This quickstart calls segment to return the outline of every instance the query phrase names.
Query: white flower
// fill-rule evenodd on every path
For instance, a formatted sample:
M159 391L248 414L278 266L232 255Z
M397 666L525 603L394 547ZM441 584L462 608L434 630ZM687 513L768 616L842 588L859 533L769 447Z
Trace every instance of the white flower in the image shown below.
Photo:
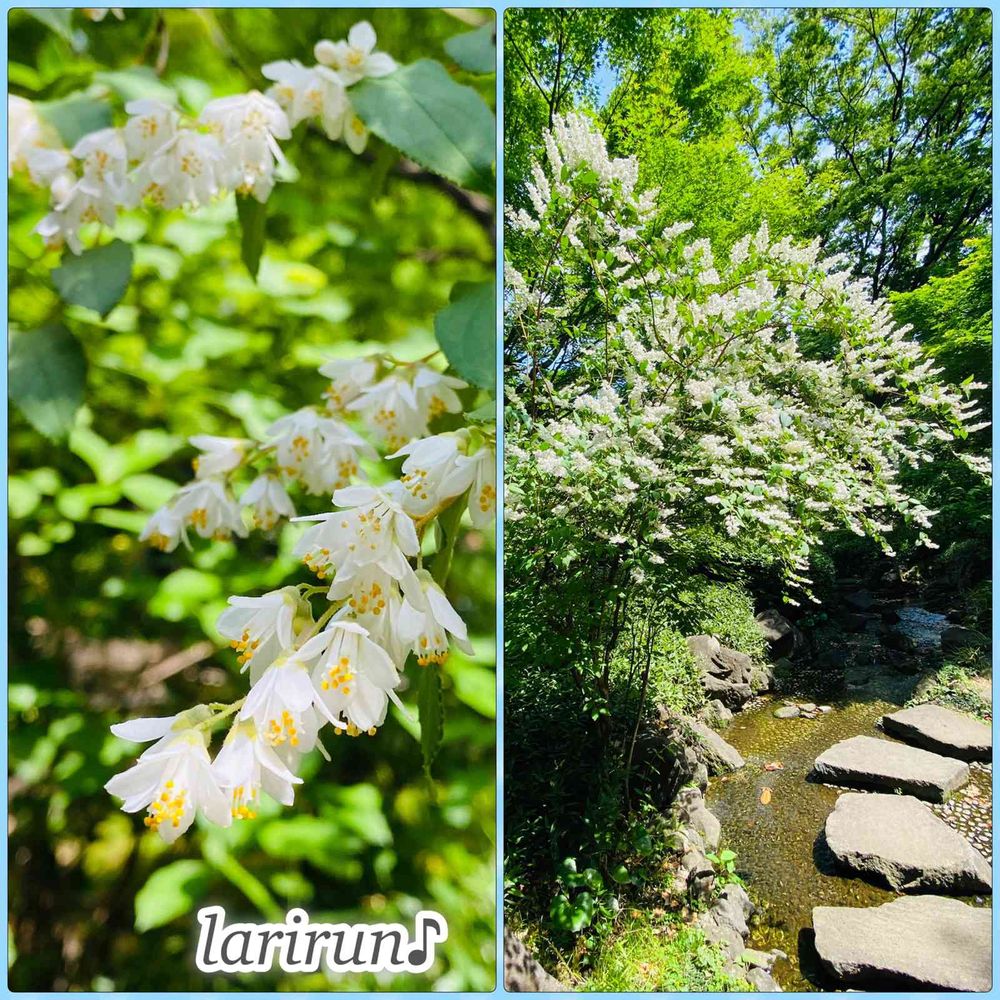
M428 420L447 412L452 413L460 413L462 408L461 401L454 390L468 387L467 383L455 377L444 375L427 366L418 365L412 382L419 406Z
M33 183L39 186L47 186L70 165L70 154L59 143L54 131L41 120L32 102L24 98L8 94L8 176L19 170L27 170Z
M458 436L451 433L444 433L413 441L386 457L407 456L402 466L403 505L407 512L416 516L426 515L445 499L463 492L469 482L463 485L454 474L460 457Z
M276 164L286 162L277 139L288 139L291 134L289 122L285 112L273 99L254 90L248 93L210 101L203 110L199 120L213 128L223 144L227 185L244 194L253 194L261 203L266 200L273 186Z
M366 148L370 132L367 127L359 116L355 112L348 98L344 111L343 119L342 138L350 150L357 155L363 153Z
M227 539L232 533L244 538L248 534L239 506L228 492L222 482L216 479L199 479L183 487L174 499L174 510L203 538Z
M230 645L240 653L239 660L243 668L252 664L251 679L256 680L263 668L271 664L282 651L292 650L295 633L312 622L310 608L297 587L288 586L256 598L233 596L228 599L229 607L221 613L216 627L223 636L231 640ZM302 619L297 629L296 619Z
M287 656L281 656L266 668L250 689L239 715L241 721L253 720L260 738L269 746L289 750L297 754L308 752L316 745L319 722L313 707L315 698L312 684L309 677L309 663L301 656L301 650Z
M257 477L244 492L239 501L245 507L253 506L253 519L256 526L265 530L271 530L282 517L289 518L294 517L296 512L293 503L284 487L276 475L264 474Z
M66 244L76 255L83 250L78 234L80 227L89 223L101 223L110 228L115 224L117 213L115 201L107 189L86 179L75 180L71 175L61 175L52 184L53 210L40 221L35 229L50 249L59 249Z
M426 570L420 570L417 574L421 586L419 592L407 594L398 617L397 628L401 638L410 645L420 666L445 663L449 650L449 632L457 647L470 654L474 650L468 640L466 625L454 609L443 592Z
M96 23L103 21L109 12L119 21L124 21L124 9L120 8L82 8L82 13L90 20Z
M331 42L325 39L315 44L314 55L318 62L335 70L345 85L350 85L366 77L381 77L394 72L397 67L395 60L387 54L375 51L377 37L372 25L365 20L352 25L346 41Z
M210 435L196 435L189 438L189 443L203 453L191 462L198 479L222 475L238 467L243 460L247 447L252 443L248 440Z
M471 456L458 456L454 469L442 484L442 492L444 496L455 496L471 486L468 502L468 510L474 526L481 530L487 529L496 515L497 501L496 476L496 457L493 448L483 446Z
M144 825L158 833L165 842L172 843L191 826L199 809L209 821L223 827L229 826L232 819L226 798L215 781L206 747L207 735L193 727L169 734L169 739L160 738L154 746L148 749L130 769L113 777L104 787L108 792L124 800L122 809L129 813L147 809ZM165 720L136 720L146 722L161 722Z
M333 497L334 503L345 510L296 519L319 521L317 525L305 533L294 551L323 580L332 566L336 568L336 582L341 583L365 567L378 565L396 580L408 580L413 572L406 557L416 557L419 551L419 543L413 521L396 499L383 489L360 486L338 490Z
M294 59L269 63L262 67L263 75L276 83L267 93L286 113L291 128L307 118L319 118L328 137L334 141L341 137L347 106L347 100L343 83L335 73L322 66L307 68Z
M124 139L119 129L107 128L83 136L73 148L72 155L82 161L83 178L95 187L103 186L114 201L123 206L132 206L136 199L134 187L128 177L128 156Z
M378 642L387 648L392 644L395 617L401 605L399 582L377 563L365 567L332 583L327 595L329 601L346 601L352 617L358 620ZM406 576L408 589L416 585L416 578L409 573Z
M157 510L150 518L139 537L139 541L149 541L151 545L165 552L172 552L183 539L186 544L185 523L180 513L169 504Z
M334 411L342 411L345 406L356 398L362 390L371 384L377 369L376 361L368 358L342 360L338 359L329 361L319 368L319 373L329 379L331 384L323 395L328 402L328 407Z
M360 412L370 428L389 450L396 450L415 437L427 436L427 419L412 385L403 376L391 375L363 389L356 399L347 405L347 410Z
M328 493L348 485L355 476L359 476L358 456L377 457L370 445L343 423L335 418L322 416L313 407L305 407L274 422L265 433L275 448L277 466L288 476L298 478L310 493Z
M311 676L319 710L335 725L343 725L342 720L346 720L348 734L355 735L365 731L374 736L374 730L384 722L389 698L399 705L394 689L399 684L399 675L389 655L368 637L368 631L354 622L336 621L302 647L302 654L319 656Z
M136 169L135 177L141 196L157 206L168 209L184 206L197 206L206 204L212 200L223 185L220 174L224 173L223 152L217 136L183 128Z
M292 805L294 798L293 785L302 783L302 779L292 773L269 744L259 737L254 721L237 721L230 731L212 766L212 772L219 786L231 798L230 812L234 819L256 819L261 789L282 805Z
M179 121L178 113L161 102L150 99L141 99L127 103L125 109L130 117L123 129L124 139L130 160L143 160L155 154L175 136Z

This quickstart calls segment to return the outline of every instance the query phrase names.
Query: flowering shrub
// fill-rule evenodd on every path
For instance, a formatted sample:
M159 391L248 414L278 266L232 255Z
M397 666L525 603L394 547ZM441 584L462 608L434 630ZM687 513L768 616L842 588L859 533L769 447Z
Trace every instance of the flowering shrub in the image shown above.
M559 118L545 138L546 163L534 165L529 209L506 213L514 254L506 260L507 418L507 567L512 589L508 609L515 624L545 588L572 596L552 609L562 644L550 646L558 660L592 665L607 683L607 661L632 597L667 586L680 561L703 548L706 531L720 533L747 551L766 551L794 590L809 596L809 560L827 532L840 526L874 538L890 553L889 533L901 522L912 527L923 545L934 545L927 533L933 513L903 491L899 474L977 428L976 384L949 385L905 328L895 327L886 302L872 301L866 284L850 279L844 260L821 258L818 245L771 240L766 224L719 258L706 240L684 241L685 224L654 231L655 191L638 190L636 161L610 158L599 131L582 115ZM990 472L987 459L960 454L982 476Z
M271 422L259 440L204 434L192 436L194 478L151 515L140 537L164 553L191 546L192 536L219 541L247 536L251 527L272 534L285 519L311 522L295 551L320 583L283 587L258 596L233 596L217 624L249 676L250 692L233 704L201 704L166 718L141 718L111 726L117 736L150 746L135 765L106 783L127 812L146 811L145 824L170 843L190 827L198 813L219 826L256 815L262 791L280 803L291 804L303 755L322 745L319 731L374 736L392 701L406 714L397 694L411 652L419 670L421 744L428 770L442 735L441 669L453 644L471 653L466 626L443 592L465 509L474 528L488 529L496 510L494 406L488 397L472 417L462 418L463 401L479 398L468 380L438 370L438 351L411 363L383 353L329 361L319 369L329 382L323 399ZM393 91L369 91L367 108L381 136L451 181L485 185L482 168L492 160L492 126L483 148L483 121L493 118L477 94L454 83L440 66L424 59L404 68L379 48L372 24L360 20L342 40L316 42L312 67L293 60L269 62L259 70L271 88L209 100L194 114L150 96L124 101L124 121L63 141L78 125L22 97L9 95L9 169L50 190L51 210L34 228L49 250L69 249L86 268L121 242L105 245L105 234L130 210L194 210L236 193L243 232L243 259L255 275L263 241L262 207L278 182L297 176L280 146L304 122L361 155L370 136L352 97L364 81L392 80ZM434 330L451 363L481 388L492 390L492 286L457 285L452 304L438 315ZM419 105L427 132L465 102L468 117L442 124L432 143L401 129L393 114L408 101ZM31 384L25 414L52 437L61 430ZM290 491L331 497L335 510L299 517ZM77 279L62 283L52 277L67 302L95 307ZM214 761L207 754L213 730L226 720L230 730ZM401 461L400 478L384 483L386 462ZM46 335L38 331L16 341L40 346ZM493 47L479 30L473 55ZM124 284L97 311L107 313L124 291ZM24 363L15 366L13 381L28 381ZM71 257L58 271L76 275ZM106 280L107 266L98 266L94 281ZM108 9L85 15L100 22Z
M145 204L167 209L203 205L229 189L266 203L280 167L288 167L277 140L289 140L292 128L307 120L317 120L330 140L343 140L354 153L364 152L369 132L352 108L347 88L367 77L384 77L398 68L391 56L375 50L376 36L371 24L363 20L352 27L345 41L320 40L315 47L316 65L308 68L294 60L269 63L261 69L264 76L275 82L266 95L256 91L209 101L198 116L185 116L159 100L141 99L126 103L127 122L121 127L101 129L84 135L67 151L56 128L40 117L31 101L9 94L8 172L26 171L34 183L51 188L52 210L36 227L50 249L68 246L75 255L82 251L80 228L91 222L113 228L119 209Z
M218 631L229 640L251 684L247 696L230 705L199 705L170 717L138 719L112 726L114 734L136 742L155 741L132 768L112 778L106 786L128 812L146 810L145 824L170 843L189 828L198 812L220 826L255 816L262 791L286 806L293 802L297 766L304 754L322 745L318 732L328 724L335 735L375 735L391 701L405 712L396 692L410 653L422 672L421 721L425 758L430 765L441 725L438 671L453 644L470 653L466 626L442 590L465 507L475 527L487 528L496 513L495 436L487 421L431 435L427 427L437 416L462 410L456 391L468 385L423 363L404 364L385 357L331 362L320 369L330 380L324 408L307 406L272 423L263 442L198 434L190 442L202 452L193 462L196 477L151 517L141 537L166 552L189 542L188 532L215 540L248 534L245 512L256 527L268 532L296 510L284 484L315 494L332 493L337 510L297 519L314 523L302 536L295 551L321 583L284 587L257 597L233 596L218 621ZM383 485L352 485L378 457L372 445L343 418L360 413L369 436L402 461L401 477ZM215 726L230 718L228 735L213 762L206 751ZM430 571L422 566L427 539L438 538ZM234 481L253 475L252 481L235 497ZM313 601L323 601L323 611L314 616Z

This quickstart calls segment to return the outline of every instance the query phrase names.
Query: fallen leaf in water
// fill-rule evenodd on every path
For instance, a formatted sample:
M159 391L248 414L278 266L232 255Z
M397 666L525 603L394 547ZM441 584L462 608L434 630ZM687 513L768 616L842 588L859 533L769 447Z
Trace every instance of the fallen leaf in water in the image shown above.
M766 806L771 802L772 794L771 789L765 787L761 792L759 800L761 804Z
M773 762L768 762L763 765L765 771L771 772L774 771L779 771L784 769L783 764L779 761L771 761Z

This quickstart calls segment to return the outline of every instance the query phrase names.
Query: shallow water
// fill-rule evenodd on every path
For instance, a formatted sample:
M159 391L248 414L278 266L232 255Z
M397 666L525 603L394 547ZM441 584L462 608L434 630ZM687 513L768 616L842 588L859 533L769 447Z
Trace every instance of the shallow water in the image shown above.
M811 943L812 910L816 905L875 906L897 898L896 893L838 873L820 834L841 790L806 781L816 757L838 741L860 734L887 739L875 725L883 714L897 710L911 695L917 678L899 675L878 664L878 620L874 615L867 630L857 635L843 637L843 647L851 653L848 697L830 703L834 710L811 719L776 719L772 713L783 701L771 700L736 716L723 735L746 758L747 766L733 775L712 779L706 802L722 823L724 845L737 852L736 867L761 911L754 924L747 946L764 951L778 948L789 957L778 961L772 973L785 991L809 991L838 988L822 974ZM911 636L921 651L936 648L947 619L917 607L901 607L897 630ZM988 795L988 776L974 774L970 792ZM782 770L766 771L765 763L781 763Z
M755 900L763 905L747 947L768 951L776 947L789 956L777 963L773 973L784 990L799 991L827 987L808 947L814 905L874 906L895 898L895 893L835 873L832 861L817 840L841 791L805 780L816 757L839 740L862 733L880 735L873 725L882 714L899 706L883 701L857 702L836 706L834 712L811 719L776 720L772 713L779 700L737 716L725 732L725 738L744 755L748 766L735 774L712 780L707 797L708 805L722 823L724 844L737 853L737 869ZM764 771L764 763L781 762L784 770ZM768 805L760 803L765 788L771 793Z

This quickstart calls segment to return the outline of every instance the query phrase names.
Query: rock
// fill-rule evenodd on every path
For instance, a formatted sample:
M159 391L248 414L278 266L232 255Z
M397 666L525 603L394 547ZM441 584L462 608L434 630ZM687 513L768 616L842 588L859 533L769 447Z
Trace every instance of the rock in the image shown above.
M782 992L781 987L769 972L761 968L752 968L746 973L745 977L748 983L752 985L757 992L766 993L773 993Z
M774 717L781 719L789 719L799 717L800 713L799 707L795 705L786 705L780 707L773 712Z
M882 726L885 732L917 746L947 756L967 761L990 761L992 757L992 732L989 726L969 716L939 705L924 704L887 715L882 718Z
M918 644L914 638L894 629L883 632L882 640L884 645L890 649L905 653L915 653L919 649Z
M774 686L775 674L774 668L769 665L756 665L752 668L750 680L750 688L754 694L761 694L772 690Z
M990 642L989 638L976 630L957 625L950 625L941 632L941 647L943 652L947 653L969 648L985 648L989 646Z
M672 811L676 821L681 827L686 827L685 834L695 833L701 842L700 846L707 851L714 851L718 848L721 834L721 823L707 807L701 790L697 788L686 788L679 792Z
M745 765L745 761L739 752L724 740L722 736L698 720L688 719L688 724L694 733L697 740L706 751L706 763L711 774L720 774L741 769Z
M798 705L800 711L808 713L814 713L817 709L817 705L814 703L802 703Z
M702 931L707 941L712 944L719 946L730 959L736 961L744 949L744 937L730 925L718 919L714 908L698 917L697 925Z
M754 912L755 908L744 888L737 884L731 883L722 890L712 909L718 920L727 923L735 929L745 938L749 935L748 919Z
M525 945L511 931L504 929L504 988L510 992L567 992L568 988L549 974L530 953Z
M881 621L885 627L890 627L901 622L901 617L897 610L893 608L886 608L881 613Z
M688 892L694 900L706 900L713 894L715 879L715 869L702 850L692 847L682 856L681 867L686 874Z
M780 657L791 656L800 649L804 643L804 639L798 629L784 616L775 609L769 608L756 615L755 619L759 632L768 643L770 653L772 657Z
M840 796L825 825L826 843L840 865L901 892L928 891L963 895L991 892L991 867L965 838L914 797L879 794L846 793Z
M709 725L714 724L725 724L732 720L733 716L733 712L719 699L714 699L704 706L698 713L698 717Z
M872 989L932 989L965 992L983 992L991 990L992 910L969 906L958 901L938 896L917 896L898 899L877 907L815 907L812 912L816 951L825 970L844 983Z
M770 969L776 960L776 955L772 952L765 952L754 949L747 948L743 952L740 957L741 962L749 968L755 968Z
M687 637L688 647L700 671L703 688L710 698L717 698L731 709L738 709L753 696L749 683L753 666L751 657L723 646L715 637L703 634Z
M817 709L818 712L822 714L827 714L832 712L833 710L832 706L826 705L820 705Z
M890 741L859 735L835 744L815 760L811 776L815 780L832 784L886 791L901 791L930 801L943 802L954 791L969 780L968 764L923 750Z
M869 611L874 605L875 601L871 594L868 590L862 588L844 596L845 602L857 611Z

